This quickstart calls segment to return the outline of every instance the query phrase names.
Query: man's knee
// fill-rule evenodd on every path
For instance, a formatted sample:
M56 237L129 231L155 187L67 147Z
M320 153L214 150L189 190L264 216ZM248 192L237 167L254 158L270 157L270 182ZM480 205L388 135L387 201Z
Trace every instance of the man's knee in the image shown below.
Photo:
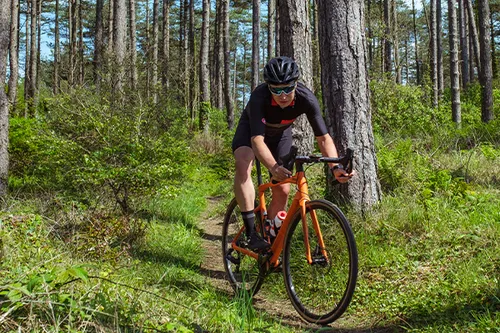
M290 190L290 186L287 184L285 184L285 185L273 187L273 198L275 197L278 199L287 200Z

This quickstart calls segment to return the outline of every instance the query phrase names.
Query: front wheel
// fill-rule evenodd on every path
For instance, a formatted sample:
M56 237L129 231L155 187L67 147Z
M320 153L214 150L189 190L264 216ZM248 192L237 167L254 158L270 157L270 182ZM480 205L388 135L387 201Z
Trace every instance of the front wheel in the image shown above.
M263 278L260 272L258 261L254 258L237 251L232 248L232 243L237 236L236 242L240 244L246 241L245 231L243 230L244 224L236 199L233 199L228 206L224 219L222 234L222 251L224 266L229 281L236 293L243 291L247 292L252 296L258 292L263 282Z
M285 283L288 295L297 312L308 322L319 324L329 324L341 316L347 308L352 298L356 283L358 267L358 256L353 232L346 218L337 206L326 200L316 200L306 203L307 236L312 262L307 262L306 253L305 230L300 212L294 216L286 235L283 263ZM312 218L317 218L325 247L321 248L318 233L313 229Z

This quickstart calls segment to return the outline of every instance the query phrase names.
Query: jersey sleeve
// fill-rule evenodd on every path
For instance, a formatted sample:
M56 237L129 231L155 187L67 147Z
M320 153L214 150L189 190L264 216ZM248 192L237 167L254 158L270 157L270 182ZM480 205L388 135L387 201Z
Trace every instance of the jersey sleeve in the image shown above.
M250 132L252 137L259 135L265 135L265 131L264 110L264 100L260 96L257 89L252 93L246 108L246 111L249 117L250 125Z
M328 131L317 99L312 92L309 91L306 98L308 105L309 103L306 114L309 122L313 130L315 136L322 136L328 133Z

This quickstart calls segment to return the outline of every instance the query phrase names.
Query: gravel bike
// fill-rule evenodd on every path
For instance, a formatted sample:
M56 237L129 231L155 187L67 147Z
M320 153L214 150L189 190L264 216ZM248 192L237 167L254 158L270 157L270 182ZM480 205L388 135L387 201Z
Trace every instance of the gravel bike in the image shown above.
M291 171L295 164L295 174L281 182L271 181L263 184L259 161L257 160L258 195L255 207L256 229L264 239L272 240L272 246L267 253L256 253L246 248L246 237L244 225L237 202L234 198L228 206L224 218L222 238L222 252L225 270L230 283L235 291L245 290L251 295L255 295L261 287L266 276L273 272L282 270L285 286L289 299L300 316L308 322L322 325L331 323L340 317L346 310L352 298L356 284L358 268L358 255L354 235L347 219L340 209L328 200L310 200L304 165L314 163L340 163L348 173L352 170L353 153L349 148L344 157L332 158L317 156L297 156L297 149L292 146L292 151L283 159L285 167ZM282 225L276 237L271 239L264 226L267 216L265 193L272 187L286 183L296 184L297 189Z

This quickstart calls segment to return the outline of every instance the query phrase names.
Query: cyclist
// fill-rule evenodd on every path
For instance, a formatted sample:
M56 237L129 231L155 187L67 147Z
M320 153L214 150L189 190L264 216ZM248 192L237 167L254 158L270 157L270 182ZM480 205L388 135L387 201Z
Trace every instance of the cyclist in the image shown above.
M318 101L313 93L303 84L298 81L300 74L299 68L295 61L288 57L282 56L269 60L264 69L264 83L255 88L242 114L233 139L232 148L235 159L235 166L234 191L244 222L248 244L248 248L254 251L266 251L271 245L261 237L254 229L255 218L254 211L255 191L251 175L251 171L255 157L267 168L275 181L281 181L291 176L291 171L278 164L279 157L288 154L292 145L292 124L298 116L305 113L312 128L322 155L328 157L338 157L335 145L328 132L322 116ZM290 183L272 187L272 199L268 207L268 218L273 219L278 212L285 209L290 189ZM341 165L330 164L335 179L342 183L346 182L352 177L353 173L347 173Z

